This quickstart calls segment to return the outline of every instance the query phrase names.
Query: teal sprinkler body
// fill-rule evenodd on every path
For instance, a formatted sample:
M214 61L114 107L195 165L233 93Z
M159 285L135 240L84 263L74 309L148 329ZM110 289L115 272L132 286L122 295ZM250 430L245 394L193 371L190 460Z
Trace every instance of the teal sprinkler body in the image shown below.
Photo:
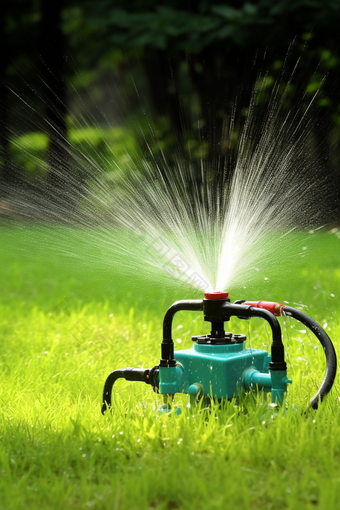
M300 321L312 331L322 344L326 357L327 367L324 380L320 388L311 401L311 406L315 409L332 387L336 373L336 355L332 342L324 330L312 319L301 311L276 303L262 301L256 302L239 301L231 303L227 292L204 293L204 300L188 300L175 302L166 312L163 323L163 339L161 345L161 358L159 364L150 369L129 368L114 370L108 377L104 385L102 415L111 405L111 395L114 382L119 378L134 381L142 381L153 386L154 390L163 395L164 404L159 411L169 412L175 393L188 393L192 404L200 399L231 399L250 389L258 389L271 393L271 400L273 405L282 405L288 384L292 382L288 377L280 326L276 316L281 315L290 316ZM172 336L172 322L175 314L180 311L203 311L204 320L211 323L211 334L193 337L194 345L191 349L175 351ZM267 320L272 332L271 354L263 350L246 348L244 343L246 339L245 335L226 333L224 329L224 322L228 322L233 315L243 320L258 317Z

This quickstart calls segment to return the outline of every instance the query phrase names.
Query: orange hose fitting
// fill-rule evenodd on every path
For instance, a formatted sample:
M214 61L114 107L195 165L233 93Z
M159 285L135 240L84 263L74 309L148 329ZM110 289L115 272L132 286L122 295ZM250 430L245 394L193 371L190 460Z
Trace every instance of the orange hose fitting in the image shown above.
M286 306L276 302L262 301L247 301L241 304L245 305L264 309L272 313L272 314L276 316L281 316L282 312L285 307Z

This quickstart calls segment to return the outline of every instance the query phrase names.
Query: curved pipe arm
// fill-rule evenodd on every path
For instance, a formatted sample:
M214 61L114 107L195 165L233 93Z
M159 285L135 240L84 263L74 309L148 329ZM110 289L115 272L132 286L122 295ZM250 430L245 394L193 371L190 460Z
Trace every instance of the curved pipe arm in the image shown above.
M270 370L286 370L287 366L286 365L284 353L284 347L282 341L281 327L278 321L274 315L270 312L264 309L260 308L251 307L251 312L253 317L260 317L265 319L269 324L272 330L272 334L273 340L271 347L271 355Z
M163 324L163 338L172 338L172 323L174 315L179 311L202 311L203 307L203 300L181 300L183 301L178 301L171 305L167 311L164 317Z
M286 370L286 366L284 354L284 347L282 341L281 327L276 317L269 311L265 309L247 305L248 304L234 303L224 303L223 307L225 315L228 317L232 316L236 316L240 318L246 318L257 317L265 319L270 325L272 332L271 358L270 369L275 371L280 370Z
M144 382L148 384L152 384L150 376L151 369L141 369L129 367L124 369L117 369L112 372L107 378L104 386L103 395L103 402L101 412L104 415L108 407L111 408L112 396L112 390L113 386L117 379L122 378L129 381L139 381Z
M272 330L273 338L273 342L282 343L281 327L279 323L275 316L269 311L265 309L249 305L235 302L237 303L224 303L223 307L225 316L228 317L232 316L236 316L240 318L248 318L255 317L264 318L269 324Z
M174 316L178 311L202 311L203 307L203 300L184 300L175 302L167 311L164 317L163 324L163 339L161 345L161 365L171 366L176 364L174 357L174 345L172 337L172 324Z

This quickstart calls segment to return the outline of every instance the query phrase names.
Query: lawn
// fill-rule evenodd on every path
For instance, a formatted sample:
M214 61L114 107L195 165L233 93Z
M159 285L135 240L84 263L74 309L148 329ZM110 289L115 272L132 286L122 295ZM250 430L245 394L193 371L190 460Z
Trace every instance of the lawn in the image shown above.
M221 508L304 509L339 509L340 465L339 385L338 381L318 411L309 410L308 403L323 378L325 367L323 352L315 338L305 333L302 324L280 321L283 329L289 372L292 379L285 407L278 414L268 411L264 396L251 394L227 403L223 408L213 405L210 410L186 408L186 396L175 397L182 408L182 415L162 415L156 412L162 400L146 384L118 381L114 387L113 412L102 416L100 412L103 383L111 370L127 366L152 367L159 361L163 314L175 300L202 297L200 292L177 284L165 286L161 277L149 279L139 271L123 274L115 260L105 261L106 253L98 255L99 245L87 242L86 233L64 227L1 225L0 230L0 372L1 376L0 453L0 509L134 509L217 509ZM295 234L294 243L302 246L299 253L277 269L275 276L230 289L232 299L288 301L291 306L301 307L323 326L333 341L339 357L340 315L340 239L337 232L323 231L313 235ZM176 316L174 324L176 348L190 347L192 335L208 332L200 314L182 312ZM239 321L235 318L231 323L232 332L247 333L253 347L269 349L268 331L261 320Z

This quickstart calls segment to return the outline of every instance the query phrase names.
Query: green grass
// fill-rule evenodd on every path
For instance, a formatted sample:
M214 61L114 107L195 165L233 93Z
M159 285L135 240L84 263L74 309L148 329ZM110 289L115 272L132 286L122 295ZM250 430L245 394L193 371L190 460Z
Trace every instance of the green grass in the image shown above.
M301 332L304 328L290 321L283 329L290 376L293 380L287 399L287 409L272 416L262 396L248 395L221 408L187 410L185 396L176 398L184 410L180 416L161 416L154 410L161 402L148 385L118 381L114 388L113 413L104 417L100 414L101 394L106 375L115 368L130 366L152 367L159 359L163 315L174 300L200 297L200 293L176 286L164 287L161 280L150 282L140 276L123 277L113 266L94 265L91 250L77 232L64 228L1 226L0 231L0 372L1 376L0 455L0 509L42 508L147 509L255 508L276 509L339 508L340 466L339 383L317 412L307 411L308 401L322 380L325 366L323 352L315 339ZM308 246L309 257L292 259L288 268L282 267L275 278L232 289L232 298L269 299L307 304L310 315L326 328L339 355L340 317L340 240L334 233L322 232ZM182 312L174 321L177 348L190 347L192 334L204 333L207 329L199 315ZM268 334L261 320L254 319L249 326L253 347L269 346ZM234 332L248 332L248 324L236 319L230 325ZM87 255L76 259L72 254L85 248Z

